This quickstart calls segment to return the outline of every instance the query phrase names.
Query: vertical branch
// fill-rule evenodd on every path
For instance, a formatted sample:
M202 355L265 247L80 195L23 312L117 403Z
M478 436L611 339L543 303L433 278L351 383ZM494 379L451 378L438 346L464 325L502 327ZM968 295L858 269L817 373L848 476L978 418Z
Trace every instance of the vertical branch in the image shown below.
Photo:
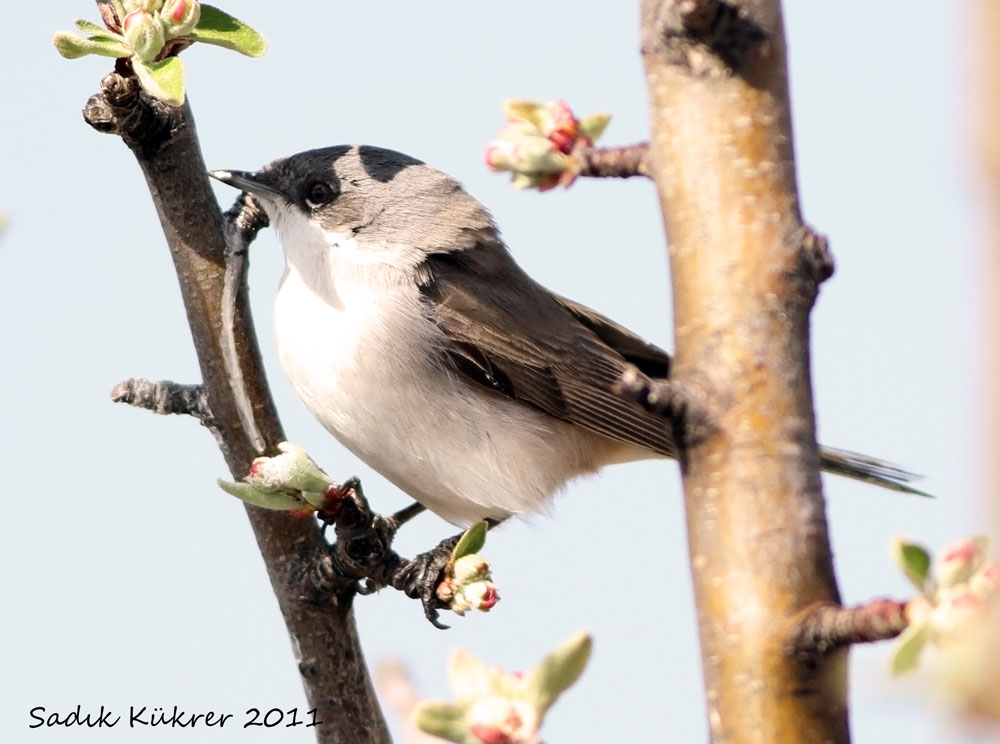
M987 464L980 471L982 506L990 520L994 541L1000 533L1000 463L996 453L1000 450L1000 302L996 290L1000 277L1000 45L1000 5L994 0L979 0L972 15L979 38L977 53L968 60L970 71L980 85L979 95L973 97L975 107L974 116L978 121L978 152L972 154L976 161L984 164L984 191L987 216L982 296L986 305L980 309L986 319L985 324L992 327L987 368L992 373L981 377L980 383L987 386L985 393L990 399L990 414L983 428L983 441L978 450L980 462ZM989 623L976 635L965 639L965 652L948 670L950 683L961 712L978 725L991 721L993 734L1000 733L1000 690L996 684L1000 666L995 649L1000 646L1000 613L993 612Z
M797 613L816 602L839 604L820 485L809 372L809 314L819 282L831 272L825 242L802 225L797 198L786 73L786 54L779 0L643 0L642 47L650 99L652 173L659 192L668 241L674 300L676 359L671 379L694 400L706 400L707 411L689 412L675 426L680 454L712 742L845 742L849 739L846 704L846 652L834 651L803 665L787 643Z
M233 478L243 478L262 444L250 438L259 436L269 452L284 438L266 380L251 319L245 280L239 283L232 326L233 344L227 352L223 338L226 246L224 220L209 185L190 107L170 108L141 94L135 79L113 74L103 79L101 93L91 98L84 112L86 121L100 131L118 134L130 148L144 174L174 262L200 367L213 429ZM316 719L323 722L316 730L321 743L389 742L389 738L361 653L349 594L332 603L311 604L306 596L301 567L315 564L325 552L325 545L314 520L294 519L285 514L250 507L246 509L291 639L310 707L317 709ZM243 419L252 414L254 426L245 431L241 408L227 373L227 355L241 372L250 406L242 406Z

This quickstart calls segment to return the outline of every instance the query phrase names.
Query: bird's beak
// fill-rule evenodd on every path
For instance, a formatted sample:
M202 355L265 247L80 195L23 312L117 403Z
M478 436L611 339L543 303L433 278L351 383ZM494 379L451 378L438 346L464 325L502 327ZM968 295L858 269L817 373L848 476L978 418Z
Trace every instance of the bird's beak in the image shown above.
M208 172L210 176L222 182L251 194L266 197L271 196L286 198L276 187L266 173L252 173L241 171L217 170Z

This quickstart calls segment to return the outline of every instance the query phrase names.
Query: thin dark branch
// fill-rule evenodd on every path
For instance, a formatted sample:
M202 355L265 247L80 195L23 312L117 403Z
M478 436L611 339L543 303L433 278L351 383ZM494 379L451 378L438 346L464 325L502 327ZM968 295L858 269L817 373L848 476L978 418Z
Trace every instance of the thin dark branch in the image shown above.
M648 143L637 143L632 145L598 148L579 146L572 152L580 167L579 175L590 177L619 177L624 178L637 176L650 177Z
M819 604L807 609L797 620L790 644L795 654L809 656L824 655L843 647L860 643L870 643L895 638L907 627L906 602L880 597L858 606L844 607L828 604Z
M206 391L203 385L183 384L167 381L159 381L155 382L144 379L131 378L117 384L111 392L112 400L148 410L161 415L179 414L190 415L207 424L211 424L212 416Z
M225 271L222 304L222 350L228 379L244 434L252 442L257 454L264 454L266 444L254 418L254 409L243 377L235 333L236 298L246 281L248 265L247 249L261 228L268 226L267 215L250 196L241 193L232 208L225 213L225 234L226 242Z
M216 435L233 478L243 478L261 448L271 452L284 439L261 361L250 312L245 281L241 281L235 295L231 334L235 351L227 361L223 325L227 245L227 225L212 193L189 104L174 109L142 94L134 77L114 73L102 79L101 92L87 103L83 116L97 131L117 133L132 151L144 174L174 262ZM322 724L315 729L319 741L352 744L361 741L387 744L390 740L365 666L351 608L352 592L320 605L305 601L304 569L324 559L328 549L315 520L289 518L287 514L248 507L247 511L295 651L307 698ZM230 368L238 367L259 439L246 433L240 408L230 378ZM241 210L233 230L244 236L244 247L260 223Z

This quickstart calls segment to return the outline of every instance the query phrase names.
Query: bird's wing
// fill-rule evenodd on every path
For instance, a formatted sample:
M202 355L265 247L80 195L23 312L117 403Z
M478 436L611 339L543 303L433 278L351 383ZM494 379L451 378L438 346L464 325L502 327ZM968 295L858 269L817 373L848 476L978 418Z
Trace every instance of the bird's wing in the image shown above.
M670 356L610 320L578 304L554 295L526 276L498 243L450 253L430 254L421 286L429 315L445 335L445 355L454 369L467 379L487 389L607 437L665 455L675 453L666 422L614 392L614 386L630 363L649 374L666 375Z

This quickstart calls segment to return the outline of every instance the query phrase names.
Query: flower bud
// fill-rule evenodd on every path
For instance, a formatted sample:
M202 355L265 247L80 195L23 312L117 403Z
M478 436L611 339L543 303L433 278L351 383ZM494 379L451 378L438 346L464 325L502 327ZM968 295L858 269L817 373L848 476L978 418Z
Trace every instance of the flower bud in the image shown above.
M122 4L127 14L136 11L144 11L154 15L160 9L163 4L164 0L123 0Z
M544 132L559 151L565 154L570 154L576 141L579 123L566 103L560 100L549 104L547 112L550 124Z
M476 554L470 554L460 558L455 562L454 569L454 576L456 581L462 584L470 584L489 577L490 573L490 563Z
M485 612L489 611L499 601L499 595L496 587L491 581L480 581L465 586L459 585L452 585L452 594L448 607L458 615L463 615L468 611L473 609Z
M967 582L983 567L987 560L988 538L981 536L955 541L942 551L934 569L934 577L939 587L948 587Z
M937 598L937 603L930 615L930 622L936 638L939 643L953 640L967 633L970 621L981 620L985 617L985 601L966 587L940 589Z
M990 561L979 570L969 582L970 589L980 597L986 598L994 594L1000 584L1000 564L994 561Z
M538 722L536 712L527 703L500 697L487 697L476 702L469 711L467 720L469 730L482 744L532 744L537 741Z
M123 24L123 32L126 42L138 59L144 62L152 61L164 46L165 41L164 30L159 20L146 10L139 9L131 11L125 18Z
M192 32L200 19L201 9L199 0L167 0L160 11L159 16L164 28L167 39L184 36Z
M246 480L249 484L264 490L297 490L311 503L318 497L317 505L322 504L328 489L334 484L327 474L319 468L305 450L289 442L282 442L277 446L281 454L271 457L258 457L253 462Z

